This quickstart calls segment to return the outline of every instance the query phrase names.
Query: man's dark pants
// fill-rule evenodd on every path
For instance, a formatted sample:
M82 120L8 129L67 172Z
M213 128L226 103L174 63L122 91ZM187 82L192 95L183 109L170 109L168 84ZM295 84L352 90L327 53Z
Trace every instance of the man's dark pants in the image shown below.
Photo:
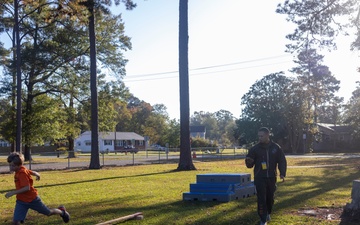
M258 209L258 213L262 222L266 222L267 214L271 214L273 205L274 203L274 195L276 188L276 177L265 178L261 177L256 177L254 180L254 185L256 186L257 196Z

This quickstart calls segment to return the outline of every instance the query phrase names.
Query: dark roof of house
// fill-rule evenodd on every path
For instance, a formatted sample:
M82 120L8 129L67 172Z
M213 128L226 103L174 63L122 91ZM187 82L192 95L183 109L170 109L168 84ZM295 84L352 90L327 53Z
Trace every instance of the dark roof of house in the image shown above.
M116 139L115 136L115 132L107 131L109 132L99 132L99 137L103 139L112 140L133 140L131 139L138 140L144 140L144 137L134 132L116 132ZM91 135L91 131L87 131L83 133L81 134L83 135Z
M204 126L190 126L190 131L191 133L200 132L206 132L206 127Z
M335 130L335 132L342 133L350 133L352 130L353 129L349 126L339 125L341 126L332 126L331 128Z
M319 126L324 128L333 132L342 133L349 133L353 130L352 129L350 126L346 125L338 125L322 123L318 123Z

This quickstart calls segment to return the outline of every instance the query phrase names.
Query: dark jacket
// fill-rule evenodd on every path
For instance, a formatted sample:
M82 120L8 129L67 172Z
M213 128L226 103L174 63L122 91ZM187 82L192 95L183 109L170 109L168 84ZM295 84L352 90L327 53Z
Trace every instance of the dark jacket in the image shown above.
M246 166L251 169L254 165L254 178L261 177L276 177L277 173L276 168L278 167L281 176L286 176L287 162L284 153L279 145L271 141L267 144L259 143L252 147L249 151L246 157L252 158L255 162L251 163L247 160L245 160ZM266 166L266 169L263 169L262 164L263 162Z

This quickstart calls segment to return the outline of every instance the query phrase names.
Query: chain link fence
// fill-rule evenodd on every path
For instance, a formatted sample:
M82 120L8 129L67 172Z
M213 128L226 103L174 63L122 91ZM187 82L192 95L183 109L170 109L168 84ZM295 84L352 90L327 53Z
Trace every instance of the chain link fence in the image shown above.
M121 152L117 152L101 151L98 156L101 167L122 166L129 166L151 164L178 163L180 155L180 148L167 148L164 150L158 150L150 149L137 151ZM88 168L91 160L91 153L87 153L63 151L53 151L51 152L31 153L31 159L25 162L25 166L33 170L55 170L81 168ZM243 158L247 154L247 150L245 149L235 147L233 148L192 148L191 155L193 161L206 161L227 160ZM4 173L9 172L9 167L6 160L9 153L0 153L0 173Z

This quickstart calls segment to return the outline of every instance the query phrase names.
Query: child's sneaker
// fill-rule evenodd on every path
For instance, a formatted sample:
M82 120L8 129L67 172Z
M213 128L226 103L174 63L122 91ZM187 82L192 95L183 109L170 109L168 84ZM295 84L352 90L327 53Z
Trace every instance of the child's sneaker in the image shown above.
M68 223L70 219L70 215L66 210L64 206L59 206L58 209L62 211L62 214L60 215L65 223Z

